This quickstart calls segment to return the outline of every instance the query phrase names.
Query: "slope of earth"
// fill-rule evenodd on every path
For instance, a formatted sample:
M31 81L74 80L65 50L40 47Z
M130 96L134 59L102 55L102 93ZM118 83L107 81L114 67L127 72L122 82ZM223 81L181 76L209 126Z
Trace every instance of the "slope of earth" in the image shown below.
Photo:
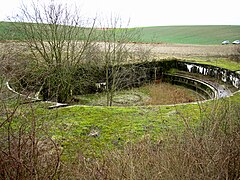
M203 26L166 26L148 27L136 28L139 30L140 38L140 42L167 43L190 44L194 44L215 45L220 44L224 40L228 40L231 42L237 39L240 39L240 26L222 25L207 25ZM139 40L136 41L139 42Z

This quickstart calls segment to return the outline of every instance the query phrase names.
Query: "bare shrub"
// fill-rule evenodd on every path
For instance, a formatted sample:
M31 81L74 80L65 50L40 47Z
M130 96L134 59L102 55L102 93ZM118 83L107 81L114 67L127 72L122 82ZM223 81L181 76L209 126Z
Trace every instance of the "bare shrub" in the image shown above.
M235 53L232 55L230 55L230 59L237 62L240 62L240 46L238 45L236 45L236 47L235 45L233 49Z
M38 117L34 107L30 104L28 105L24 105L24 109L20 104L19 98L9 98L7 93L5 93L3 84L5 83L5 79L0 76L1 83L0 90L0 160L0 179L52 179L58 177L59 173L60 159L61 150L55 141L52 140L47 127L51 126L49 122L44 121L45 117L39 116Z
M162 177L169 179L238 179L240 176L240 155L239 157L240 149L239 147L240 143L240 136L239 132L240 128L240 122L239 105L233 105L229 106L228 102L221 105L219 104L215 105L211 113L204 118L201 125L195 128L191 128L188 127L184 134L180 137L175 137L175 141L168 143L168 147L162 153L163 160L166 171Z
M6 42L4 43L0 43L0 64L1 62L0 71L0 75L4 75L11 76L11 78L15 76L14 75L24 72L24 69L29 62L28 61L29 57L28 57L27 53L23 54L24 49L23 45L20 43L10 42Z

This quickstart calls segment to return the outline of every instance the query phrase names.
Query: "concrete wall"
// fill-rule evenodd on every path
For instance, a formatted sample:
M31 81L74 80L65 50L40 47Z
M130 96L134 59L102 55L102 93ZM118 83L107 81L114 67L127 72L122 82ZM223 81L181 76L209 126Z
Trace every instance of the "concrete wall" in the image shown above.
M201 74L207 76L208 76L221 80L226 83L230 84L236 88L239 89L240 87L240 75L238 72L229 70L224 68L220 68L220 67L202 64L185 62L179 61L175 62L177 63L176 68L179 70L186 71L188 72Z
M217 90L209 84L206 83L198 80L187 77L176 75L168 74L164 74L163 79L164 82L166 82L174 84L183 86L193 90L199 93L205 97L207 99L211 99L216 98L218 97Z
M149 83L160 80L182 85L195 90L201 93L206 97L213 98L215 92L210 86L205 84L202 82L200 83L188 78L171 76L168 73L170 69L175 69L192 73L197 73L206 76L212 77L221 80L225 83L231 84L233 86L238 89L240 88L240 74L234 71L233 71L215 66L208 65L197 63L193 63L175 60L170 60L168 61L159 61L147 62L134 64L126 64L121 66L122 74L128 73L129 74L123 77L119 86L119 89L124 88L134 87L138 87L146 83ZM101 82L105 82L104 77L101 77Z

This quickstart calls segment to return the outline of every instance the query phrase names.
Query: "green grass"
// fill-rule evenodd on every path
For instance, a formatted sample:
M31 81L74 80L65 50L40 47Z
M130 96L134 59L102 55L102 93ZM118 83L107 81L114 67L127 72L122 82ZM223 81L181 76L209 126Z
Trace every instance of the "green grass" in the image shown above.
M6 22L0 22L0 39L1 41L8 40L23 40L23 36L24 37L19 31L16 31L16 26L14 25L17 25L17 27L21 25L21 23L16 24L18 23Z
M84 107L77 106L73 107L70 107L54 110L54 114L57 113L57 117L54 121L56 125L52 131L54 138L62 143L64 149L68 151L66 154L70 159L73 154L72 154L76 149L80 149L85 155L98 154L102 151L111 149L115 147L119 148L125 143L135 141L145 134L151 134L154 138L164 131L164 128L169 128L169 123L174 127L174 123L167 121L167 117L160 118L160 115L170 111L171 108L156 109L153 112L152 108L141 108L131 107L127 108L111 107ZM99 137L92 137L88 135L93 131L99 132ZM55 114L52 115L56 117Z
M5 22L1 21L0 24L0 40L2 41L9 40L13 40L24 41L26 37L30 38L25 34L25 28L29 28L30 27L34 29L36 29L39 31L34 30L35 34L34 36L37 38L44 38L45 40L49 40L49 38L52 38L52 33L49 29L49 24L35 24L19 22L18 23L14 22ZM85 28L79 27L74 30L75 32L77 31L81 33L77 34L75 34L72 36L76 39L73 40L80 40L88 38L85 36L90 32L90 28ZM58 28L58 32L61 33L62 33L62 29L66 28L66 32L69 32L69 28L72 28L69 26L65 26L59 25ZM42 34L40 37L39 32L43 33Z
M157 141L161 138L165 140L171 132L180 133L185 130L187 124L193 128L200 124L204 115L210 112L215 104L227 103L229 99L232 101L239 101L240 93L237 93L236 95L230 98L220 99L216 101L211 101L201 104L195 104L171 106L154 106L136 107L132 106L128 107L111 107L89 106L77 106L61 108L52 110L48 110L44 108L37 108L35 116L39 117L43 121L50 127L49 131L51 136L64 148L63 159L68 160L75 158L75 154L80 151L85 156L101 156L102 153L116 148L121 149L124 144L131 142L137 142L146 136L150 137L152 140ZM94 137L89 135L92 131L97 131L100 136Z
M11 124L11 128L22 130L26 125L30 125L34 119L38 125L36 130L43 130L55 140L62 148L61 163L65 171L62 175L69 178L71 173L73 177L84 177L84 170L92 175L85 179L92 179L94 170L91 165L95 165L100 172L112 174L111 167L122 168L126 171L129 167L125 165L131 165L138 170L147 163L146 169L141 169L141 172L149 172L148 165L151 170L159 167L159 163L164 165L164 171L172 172L178 172L171 169L172 166L184 169L183 174L187 173L189 168L193 168L193 163L199 164L200 160L205 161L205 157L210 158L211 162L222 165L219 161L224 161L234 159L230 157L223 157L227 152L231 153L231 147L239 147L237 139L238 129L232 129L232 127L239 127L238 121L227 122L236 119L228 112L225 105L226 110L221 109L221 105L231 103L228 98L212 101L199 105L158 106L121 108L121 107L87 107L80 106L68 107L51 110L45 109L42 103L38 104L33 104L31 108L26 104L21 107L21 111ZM203 167L211 169L213 165L207 160L205 166L199 166L201 176ZM99 136L95 137L88 136L92 130L99 131ZM240 94L236 94L232 100L239 102ZM231 137L228 139L216 144L221 137ZM20 135L22 131L16 131L16 139ZM222 118L221 124L214 118ZM39 156L38 162L41 162L43 156ZM103 177L103 174L93 176L95 177ZM45 133L39 134L41 139ZM158 176L160 171L158 168L156 172ZM21 145L19 149L25 152ZM53 159L46 159L48 163ZM238 157L236 152L234 148L234 154ZM133 161L133 155L137 161ZM121 176L115 175L115 179ZM225 120L226 114L229 119ZM27 143L23 143L24 148ZM206 156L201 155L206 152ZM197 171L193 171L194 176ZM215 134L216 130L220 133ZM48 153L51 155L53 150ZM129 151L125 150L129 147ZM189 167L185 168L186 167L189 163Z
M109 150L122 148L126 143L142 141L140 140L146 136L150 137L153 141L158 141L160 137L163 139L167 138L168 133L172 131L181 133L184 129L184 120L180 117L184 116L190 124L195 125L199 120L199 110L198 105L165 106L126 107L116 107L84 106L78 106L68 107L50 110L46 109L45 104L41 103L37 103L30 107L26 104L21 106L16 113L16 117L12 124L12 128L18 128L20 124L28 122L30 126L32 119L37 118L38 129L44 128L53 139L63 147L63 154L62 158L66 160L71 160L79 152L88 157L95 156L101 156L101 154ZM94 137L89 135L92 131L97 131L100 136ZM45 135L40 132L41 137ZM26 114L22 118L21 114Z
M124 31L127 29L117 29L116 34L117 32L117 37L121 38L128 38L127 41L131 41L147 43L167 43L190 44L214 45L219 45L224 40L228 40L231 42L236 39L240 39L240 25L229 26L225 25L216 25L212 26L208 25L209 26L169 26L147 27L131 28L127 31ZM23 40L23 35L15 30L12 23L8 22L0 22L0 40ZM101 36L101 30L97 30L97 34ZM95 40L103 40L98 35ZM108 30L110 34L112 30ZM123 34L127 33L129 34Z
M234 26L220 25L218 26L166 26L152 27L148 27L138 28L141 32L141 42L145 42L147 43L151 42L156 43L170 43L189 44L193 44L216 45L220 44L224 40L228 40L231 42L236 39L240 39L240 26Z
M184 58L180 59L183 61L194 62L204 64L211 65L219 67L228 69L234 71L240 70L240 63L239 63L235 61L230 60L227 58L211 57L191 57L189 58Z

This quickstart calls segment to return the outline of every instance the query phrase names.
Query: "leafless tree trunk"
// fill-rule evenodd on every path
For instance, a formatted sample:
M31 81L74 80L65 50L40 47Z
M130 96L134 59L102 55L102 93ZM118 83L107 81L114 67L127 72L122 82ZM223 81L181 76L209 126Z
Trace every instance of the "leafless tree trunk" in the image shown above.
M131 87L134 82L137 78L133 76L137 75L141 76L145 76L145 72L143 70L141 74L134 72L136 68L135 62L128 62L134 59L134 57L138 56L147 55L140 50L139 51L137 56L135 52L132 51L135 44L130 44L131 40L137 35L137 32L129 29L130 28L122 28L121 19L119 18L110 18L110 24L107 24L108 28L102 27L102 38L104 43L103 60L104 65L106 74L105 73L106 82L107 102L107 106L112 106L114 96L115 92L127 87ZM143 54L139 55L140 51Z

